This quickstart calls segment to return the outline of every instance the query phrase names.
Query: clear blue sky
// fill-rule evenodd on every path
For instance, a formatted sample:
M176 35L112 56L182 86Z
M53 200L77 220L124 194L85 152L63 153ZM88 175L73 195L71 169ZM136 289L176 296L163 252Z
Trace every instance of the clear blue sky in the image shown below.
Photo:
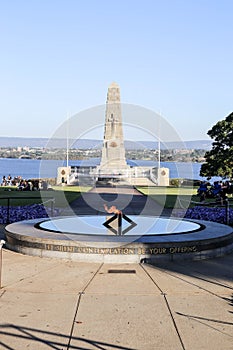
M120 0L116 1L94 0L12 0L1 1L0 8L0 80L0 105L1 121L0 136L43 137L50 137L59 125L65 120L67 111L73 114L96 105L105 104L108 85L114 80L120 85L122 102L139 105L162 113L184 140L208 139L206 133L217 121L222 119L232 111L233 99L233 28L232 24L233 4L232 0L158 0Z

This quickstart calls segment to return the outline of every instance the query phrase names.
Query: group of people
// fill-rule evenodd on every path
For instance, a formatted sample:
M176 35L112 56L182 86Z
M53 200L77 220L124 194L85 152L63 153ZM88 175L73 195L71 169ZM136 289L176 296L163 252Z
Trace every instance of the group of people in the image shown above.
M1 186L16 186L19 191L47 190L48 189L48 185L46 181L37 179L28 180L24 179L20 176L15 177L12 179L11 175L6 176L3 176L1 184Z
M215 181L212 185L208 182L205 181L201 182L197 192L200 197L200 201L204 201L207 198L214 198L218 201L222 202L227 199L228 194L232 194L233 192L233 186L228 180L224 182L220 181Z
M26 180L22 179L19 184L17 188L18 188L19 191L27 191L38 190L39 188L38 186L34 187L34 185L32 181L28 180Z
M10 174L7 176L4 175L2 178L1 186L18 186L18 185L20 182L22 178L20 177L22 176L17 176L13 178L12 178Z

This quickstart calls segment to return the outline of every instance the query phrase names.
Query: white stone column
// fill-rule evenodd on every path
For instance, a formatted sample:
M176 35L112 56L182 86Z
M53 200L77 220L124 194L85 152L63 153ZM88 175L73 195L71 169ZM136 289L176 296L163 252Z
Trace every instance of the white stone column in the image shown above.
M105 169L105 174L112 174L116 175L124 169L128 169L129 167L126 162L125 153L124 141L123 136L122 117L121 113L120 90L118 84L112 83L109 87L107 97L105 117L105 123L104 136L101 161L100 166L100 170Z

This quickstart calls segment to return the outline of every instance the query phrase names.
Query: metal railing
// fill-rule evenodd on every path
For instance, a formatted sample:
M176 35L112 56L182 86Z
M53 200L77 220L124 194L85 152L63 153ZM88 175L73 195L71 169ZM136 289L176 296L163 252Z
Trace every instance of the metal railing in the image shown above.
M0 240L0 290L2 286L1 283L2 269L2 248L3 246L6 242L4 240Z
M6 223L7 224L11 223L10 222L10 207L11 209L10 202L13 200L29 200L34 199L32 200L38 199L36 200L40 199L41 201L41 197L10 197L4 196L6 197L0 197L0 201L5 200L7 201L7 205L6 206L7 208ZM53 197L46 197L47 200L45 202L37 203L31 203L34 204L43 205L47 203L51 202L50 211L51 209L51 216L53 216L54 212L54 208L55 198ZM30 205L32 204L27 204Z
M183 206L181 202L187 202L190 204L194 204L197 206L202 207L206 207L225 208L225 222L223 222L227 225L229 225L230 211L230 206L233 206L232 201L233 200L225 199L223 200L221 204L219 201L205 202L196 202L191 200L189 201L182 199L182 201L179 197L178 199L180 207L187 210L189 208L183 207Z

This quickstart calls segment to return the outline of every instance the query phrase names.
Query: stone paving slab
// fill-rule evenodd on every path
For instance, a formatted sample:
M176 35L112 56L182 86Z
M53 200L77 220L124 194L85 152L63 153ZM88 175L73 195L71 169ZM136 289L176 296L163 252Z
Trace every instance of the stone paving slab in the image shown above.
M77 302L77 295L71 295L51 293L31 292L20 292L17 290L13 291L6 291L2 296L0 300L0 348L5 349L24 350L28 349L33 350L56 349L66 349L68 342L74 316L74 312Z
M227 290L233 290L233 253L222 258L199 261L191 261L180 263L175 262L171 264L160 264L158 268L165 272L169 275L181 280L187 281L192 284L204 288L208 286L208 290L219 291L223 288Z
M210 276L206 277L197 273L193 274L189 267L193 263L189 264L188 262L187 266L183 267L179 266L179 271L177 268L177 271L166 269L160 269L154 268L150 266L146 268L149 272L153 278L158 280L162 290L166 293L178 291L184 293L189 293L198 294L203 292L208 291L208 293L215 293L220 295L224 295L233 292L233 286L231 281L221 281L221 279L214 279ZM173 268L175 264L172 265L171 269Z
M78 349L99 349L113 349L118 346L122 349L143 349L152 350L157 349L164 350L171 349L178 350L182 348L174 328L168 311L161 295L152 296L144 295L110 295L85 294L82 298L77 315L71 345ZM86 312L87 306L90 311Z
M88 282L92 277L95 271L99 265L95 264L72 263L68 261L60 263L55 263L51 265L52 261L48 261L48 265L47 269L43 268L39 272L30 274L26 273L23 278L22 274L20 278L17 282L10 281L9 286L7 280L8 280L7 276L10 275L10 271L6 267L4 270L3 280L6 284L4 285L9 291L17 289L17 291L22 292L29 292L36 293L38 290L42 293L61 293L76 294L82 291ZM43 260L43 259L37 258ZM28 272L28 266L27 269Z
M54 267L59 264L59 261L57 262L51 259L44 260L37 258L32 260L29 256L18 254L17 258L14 252L3 249L2 273L2 286L8 288L12 285L25 281L28 278L36 277L41 273L43 274L44 271Z
M136 264L104 264L98 273L95 278L85 291L85 293L103 294L128 295L133 295L137 294L150 295L150 294L157 295L161 294L159 290L156 291L152 282L149 278L145 278L145 274L140 265ZM135 271L135 274L130 272Z
M190 349L194 350L207 349L217 350L221 349L228 350L233 350L233 324L232 315L229 311L229 306L227 301L225 300L209 294L209 295L203 293L200 295L188 295L185 297L180 298L173 295L168 297L169 304L172 309L176 323L184 343L185 349ZM230 298L230 293L228 295Z
M204 262L194 261L196 262L189 262L187 266L177 264L177 266L175 263L173 267L178 266L178 269L175 269L181 273L187 274L187 267L190 275L200 279L217 281L220 283L226 284L233 288L233 275L232 271L233 263L233 254L224 256L224 259L211 259Z
M170 295L170 293L177 295L185 295L190 294L194 295L200 293L200 289L196 286L192 284L185 282L188 278L187 276L179 276L179 274L171 275L169 270L165 270L159 269L155 267L144 265L143 264L144 269L148 272L154 281L159 287L162 291L164 293Z

